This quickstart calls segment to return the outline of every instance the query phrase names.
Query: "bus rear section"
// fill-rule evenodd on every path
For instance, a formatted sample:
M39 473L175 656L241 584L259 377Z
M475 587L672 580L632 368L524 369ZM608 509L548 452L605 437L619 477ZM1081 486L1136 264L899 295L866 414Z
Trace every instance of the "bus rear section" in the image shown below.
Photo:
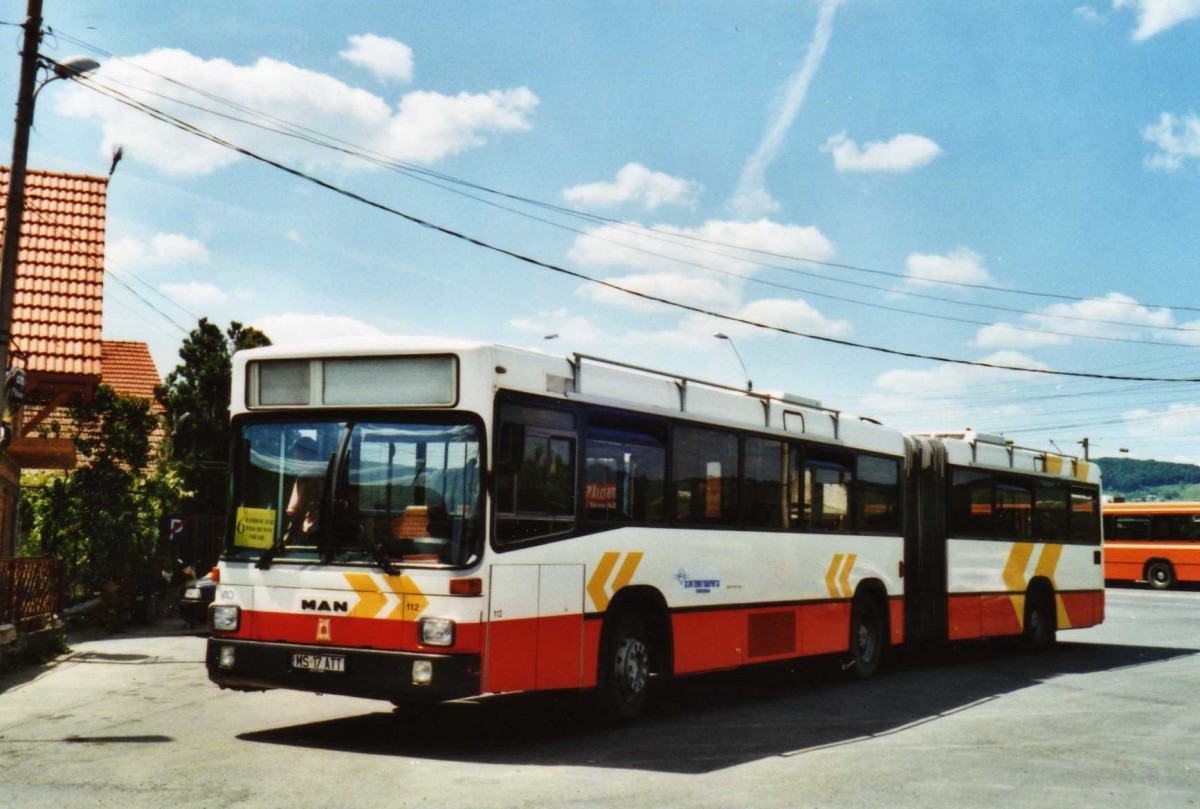
M1105 564L1105 579L1117 582L1144 582L1156 589L1168 589L1182 582L1191 583L1200 582L1200 502L1128 502L1104 504Z

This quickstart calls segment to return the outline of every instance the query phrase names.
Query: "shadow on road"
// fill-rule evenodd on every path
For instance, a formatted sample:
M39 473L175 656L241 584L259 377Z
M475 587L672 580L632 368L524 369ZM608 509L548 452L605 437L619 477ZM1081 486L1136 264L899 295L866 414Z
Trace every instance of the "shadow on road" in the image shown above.
M423 759L515 765L527 764L608 767L685 774L702 774L769 757L796 754L893 733L940 718L1063 675L1109 671L1157 663L1194 654L1200 650L1095 644L1060 643L1053 651L1037 656L1015 654L1000 642L938 651L902 665L888 676L865 683L849 683L830 665L809 663L790 669L751 670L672 680L651 693L646 715L636 727L616 730L598 729L587 722L585 699L576 695L512 695L435 706L412 716L381 712L241 734L242 741Z

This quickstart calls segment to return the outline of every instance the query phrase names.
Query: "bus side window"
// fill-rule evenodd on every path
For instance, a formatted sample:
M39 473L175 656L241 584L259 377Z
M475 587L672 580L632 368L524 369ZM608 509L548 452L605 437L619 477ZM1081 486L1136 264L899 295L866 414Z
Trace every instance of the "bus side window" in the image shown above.
M954 469L951 478L950 505L950 535L958 537L990 537L994 535L993 512L993 477L988 473L966 469Z
M856 509L857 531L863 532L901 534L900 507L900 487L899 464L895 458L884 458L860 454L857 460L857 488Z
M1068 486L1063 482L1038 479L1035 484L1034 530L1037 539L1044 542L1059 543L1068 541Z
M1070 491L1070 499L1071 505L1069 521L1069 529L1070 541L1077 544L1100 545L1100 512L1098 490L1072 487ZM1148 533L1149 527L1147 522L1142 528Z
M658 522L665 519L666 425L658 420L596 408L589 415L585 449L586 465L586 488L584 498L584 513L587 519L612 522Z
M780 529L787 527L786 519L789 507L787 486L788 459L787 446L779 441L747 437L745 444L745 462L744 485L745 499L743 519L746 527Z
M680 426L675 428L672 445L673 453L672 484L674 493L675 517L679 522L697 524L733 524L737 518L738 472L738 440L735 434L711 430Z
M998 482L995 488L996 500L997 534L1001 539L1030 539L1032 535L1032 519L1033 503L1032 494L1028 485L1011 482Z
M573 529L575 517L576 454L575 415L571 412L525 405L504 404L500 409L496 455L496 541L503 545L565 533Z
M808 530L836 532L848 530L851 504L851 487L854 475L849 459L830 453L818 451L810 448L806 456L804 478L806 507L811 509Z

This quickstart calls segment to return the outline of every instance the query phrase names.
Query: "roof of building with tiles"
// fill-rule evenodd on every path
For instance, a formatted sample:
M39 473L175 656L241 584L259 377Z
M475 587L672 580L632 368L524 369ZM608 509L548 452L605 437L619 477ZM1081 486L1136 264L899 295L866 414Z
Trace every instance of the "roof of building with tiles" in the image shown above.
M162 383L146 343L142 342L104 340L102 344L102 367L101 382L111 387L119 393L150 400L156 410L161 410L154 397L155 387Z
M29 169L26 179L25 203L13 311L13 351L24 357L26 371L100 377L104 268L107 178ZM9 167L0 167L0 202L7 199L10 176ZM5 218L5 209L0 203L0 228Z

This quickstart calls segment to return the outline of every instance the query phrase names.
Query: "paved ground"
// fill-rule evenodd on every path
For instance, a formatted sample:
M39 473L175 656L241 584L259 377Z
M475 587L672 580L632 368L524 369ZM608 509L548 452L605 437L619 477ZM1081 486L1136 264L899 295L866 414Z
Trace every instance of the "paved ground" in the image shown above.
M507 697L447 706L409 720L397 717L385 703L293 693L239 694L219 691L204 678L202 639L181 630L76 641L73 653L53 666L21 673L0 683L0 807L340 807L345 806L596 807L965 807L1180 807L1200 805L1200 591L1161 593L1110 589L1107 623L1095 629L1062 633L1059 648L1040 657L1020 654L1002 644L979 644L904 663L871 683L847 683L828 666L688 679L657 689L649 717L631 730L597 730L582 723L571 699Z

